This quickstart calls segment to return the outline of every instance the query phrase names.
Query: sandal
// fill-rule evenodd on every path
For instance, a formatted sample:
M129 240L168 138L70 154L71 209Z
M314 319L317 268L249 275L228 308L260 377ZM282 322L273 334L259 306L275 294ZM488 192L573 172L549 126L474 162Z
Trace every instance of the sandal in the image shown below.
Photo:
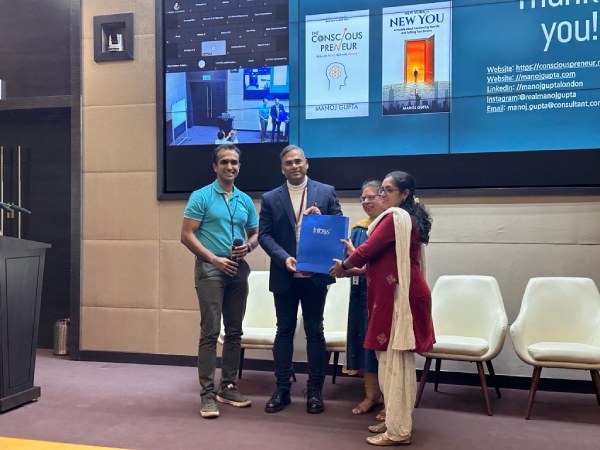
M375 417L376 420L380 422L385 422L386 416L386 412L385 407L379 411Z
M365 414L371 411L375 406L379 404L379 402L368 398L364 398L357 406L352 409L352 414L355 415L360 415Z

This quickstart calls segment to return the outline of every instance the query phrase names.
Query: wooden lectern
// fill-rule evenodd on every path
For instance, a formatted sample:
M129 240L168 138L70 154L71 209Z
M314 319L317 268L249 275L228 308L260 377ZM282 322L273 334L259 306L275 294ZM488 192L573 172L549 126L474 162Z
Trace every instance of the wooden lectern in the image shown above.
M49 244L8 237L0 236L0 413L40 397L40 387L33 386L43 277L45 256L45 250L51 246Z

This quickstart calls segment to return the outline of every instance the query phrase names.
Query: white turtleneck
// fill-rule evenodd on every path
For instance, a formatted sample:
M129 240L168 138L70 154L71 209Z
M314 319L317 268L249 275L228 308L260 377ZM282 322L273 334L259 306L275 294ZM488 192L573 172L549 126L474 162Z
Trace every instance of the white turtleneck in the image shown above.
M308 178L306 176L303 181L298 185L291 185L288 180L287 185L293 209L294 215L297 220L296 225L296 241L298 242L303 213L306 209L307 196L306 192L307 182ZM303 205L301 203L301 202L304 193Z

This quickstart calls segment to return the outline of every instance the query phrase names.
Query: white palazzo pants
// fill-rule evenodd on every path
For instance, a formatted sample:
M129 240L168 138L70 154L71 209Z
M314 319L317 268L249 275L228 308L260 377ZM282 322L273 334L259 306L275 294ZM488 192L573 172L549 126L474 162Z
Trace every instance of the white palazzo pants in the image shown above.
M416 372L414 352L410 351L389 350L376 352L378 361L378 373L381 391L383 392L386 412L386 418L385 422L387 429L385 434L388 439L398 441L410 438L412 431L412 416L416 395Z

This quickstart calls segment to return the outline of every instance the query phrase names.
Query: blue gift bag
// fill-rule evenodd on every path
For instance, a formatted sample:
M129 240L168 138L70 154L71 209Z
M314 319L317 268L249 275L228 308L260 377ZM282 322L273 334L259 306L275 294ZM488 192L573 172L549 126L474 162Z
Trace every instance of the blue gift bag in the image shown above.
M340 239L347 239L348 235L349 221L348 217L337 215L305 215L302 220L299 241L296 268L301 271L320 273L327 274L333 263L334 258L345 260L345 247Z

